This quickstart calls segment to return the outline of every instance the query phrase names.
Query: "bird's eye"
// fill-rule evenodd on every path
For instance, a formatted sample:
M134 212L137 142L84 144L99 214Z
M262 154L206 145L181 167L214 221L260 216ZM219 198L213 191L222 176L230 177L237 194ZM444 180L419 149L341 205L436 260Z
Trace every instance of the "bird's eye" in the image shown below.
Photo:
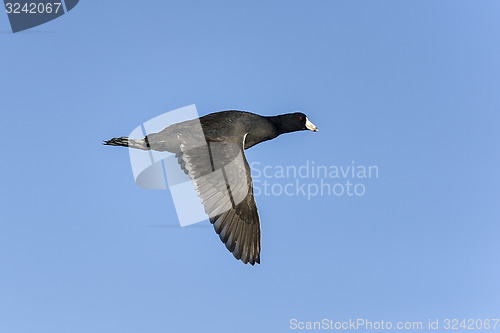
M304 119L301 117L297 118L301 121Z

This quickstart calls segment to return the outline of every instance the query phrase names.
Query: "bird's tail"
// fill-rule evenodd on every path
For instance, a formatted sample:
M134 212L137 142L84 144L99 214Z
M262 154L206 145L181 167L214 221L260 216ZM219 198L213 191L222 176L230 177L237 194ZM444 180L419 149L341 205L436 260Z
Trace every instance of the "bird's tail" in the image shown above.
M103 145L117 146L121 146L144 150L149 150L151 149L149 144L146 139L131 139L127 137L122 137L118 138L113 138L107 141L104 141Z

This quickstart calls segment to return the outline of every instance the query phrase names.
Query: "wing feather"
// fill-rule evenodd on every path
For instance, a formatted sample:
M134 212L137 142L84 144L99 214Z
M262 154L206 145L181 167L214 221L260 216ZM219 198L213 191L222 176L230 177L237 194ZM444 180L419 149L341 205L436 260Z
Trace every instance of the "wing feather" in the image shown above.
M225 142L211 142L202 145L200 137L191 137L186 134L178 135L181 152L176 154L179 165L190 178L216 232L223 243L235 258L251 264L260 263L260 221L254 197L250 168L244 154L243 143Z

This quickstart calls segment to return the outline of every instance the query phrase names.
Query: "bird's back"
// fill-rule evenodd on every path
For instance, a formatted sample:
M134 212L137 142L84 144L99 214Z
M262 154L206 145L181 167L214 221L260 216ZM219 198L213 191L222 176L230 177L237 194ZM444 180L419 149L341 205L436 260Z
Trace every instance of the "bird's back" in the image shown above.
M259 115L244 111L229 110L213 113L199 118L174 124L157 133L148 134L147 138L150 146L156 150L179 153L179 135L189 136L200 134L202 129L206 142L232 142L239 145L243 144L243 140L247 135L245 149L250 147L264 140L267 140L270 132L274 132L268 118Z

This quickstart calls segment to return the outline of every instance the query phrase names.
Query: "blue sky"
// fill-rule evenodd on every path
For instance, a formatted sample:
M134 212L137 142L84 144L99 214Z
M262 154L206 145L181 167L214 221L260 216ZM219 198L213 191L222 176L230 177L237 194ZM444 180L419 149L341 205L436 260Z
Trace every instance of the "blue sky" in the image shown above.
M284 1L137 2L125 1L82 1L71 12L40 27L12 35L6 14L0 15L2 142L0 228L0 332L289 332L289 320L316 321L325 318L341 321L363 317L373 321L422 321L451 318L500 318L499 221L500 66L499 1L337 1ZM320 165L377 165L380 177L364 181L366 192L364 196L259 196L257 200L262 224L262 265L253 267L234 260L209 227L174 228L153 226L178 222L169 192L145 190L135 186L126 149L101 146L102 140L127 134L139 124L165 112L194 103L201 115L225 109L249 110L266 116L296 111L304 111L320 131L289 134L248 150L247 159L267 165L301 165L311 160Z

